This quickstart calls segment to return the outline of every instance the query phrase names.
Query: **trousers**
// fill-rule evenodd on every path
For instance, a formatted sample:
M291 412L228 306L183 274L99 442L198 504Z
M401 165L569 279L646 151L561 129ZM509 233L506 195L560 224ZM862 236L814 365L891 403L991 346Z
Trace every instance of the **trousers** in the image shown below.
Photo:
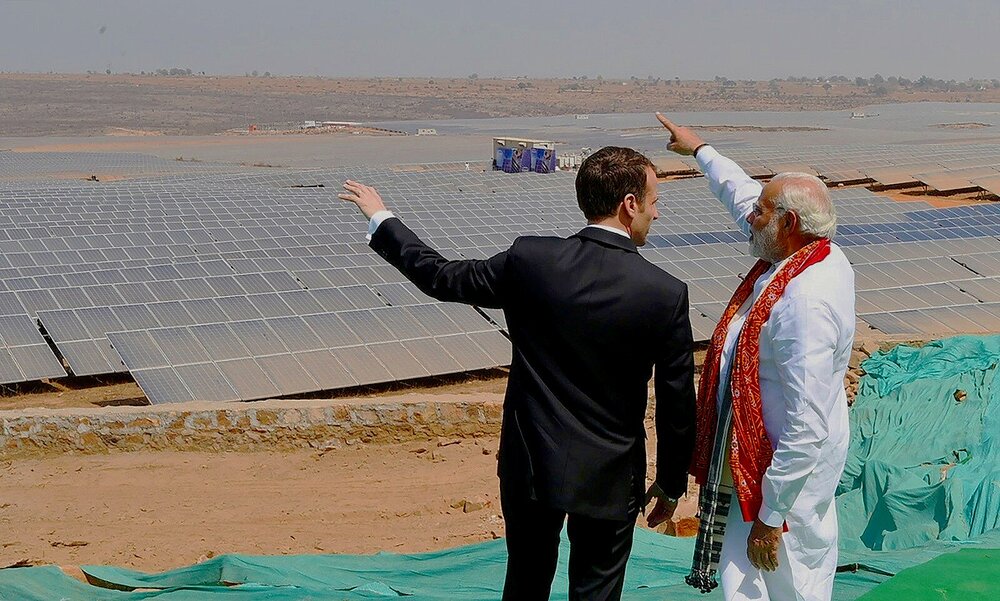
M621 598L627 561L631 552L638 502L629 519L620 521L596 519L581 515L571 514L532 499L526 492L505 490L501 485L501 507L505 521L508 558L502 600L507 601L548 601L557 565L561 531L565 522L570 545L568 574L569 586L568 597L570 601L616 601Z
M728 520L720 558L719 575L725 601L831 601L837 557L836 536L832 548L824 548L828 531L836 532L837 525L835 506L831 506L824 516L809 528L789 517L789 531L784 534L778 553L778 569L773 572L759 570L751 564L747 555L747 541L752 525L741 518L734 494L734 511ZM821 530L819 537L811 537L815 529Z

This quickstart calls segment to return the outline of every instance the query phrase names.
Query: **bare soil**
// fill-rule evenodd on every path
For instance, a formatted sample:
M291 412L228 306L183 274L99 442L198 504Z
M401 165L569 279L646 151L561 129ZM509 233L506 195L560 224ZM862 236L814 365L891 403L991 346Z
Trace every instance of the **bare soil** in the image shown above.
M0 567L20 561L69 565L100 563L154 570L183 566L220 553L264 554L414 552L461 545L502 536L495 471L496 439L457 441L442 447L436 442L387 446L362 446L319 452L217 454L168 452L56 457L5 464L0 475ZM464 511L466 501L479 504L469 514Z
M976 192L956 194L946 196L930 194L920 188L902 190L889 190L874 192L879 195L900 202L911 202L922 201L936 208L945 208L981 204L987 204L993 201Z
M57 457L9 462L0 467L0 567L17 563L62 565L107 564L157 571L192 564L221 553L267 554L417 552L441 549L503 537L504 525L500 513L496 467L496 437L383 445L362 445L318 451L230 453L161 452ZM675 516L689 518L695 514L694 486Z
M776 82L738 82L727 84L716 81L557 79L420 79L414 78L332 79L309 77L247 77L51 74L0 74L0 132L7 136L78 135L121 134L135 136L163 134L200 135L247 128L250 124L296 124L308 119L368 122L407 119L434 119L664 111L757 110L850 110L877 102L962 101L1000 102L1000 89L945 92L923 92L901 89L878 96L872 88L842 82L825 89L822 83Z

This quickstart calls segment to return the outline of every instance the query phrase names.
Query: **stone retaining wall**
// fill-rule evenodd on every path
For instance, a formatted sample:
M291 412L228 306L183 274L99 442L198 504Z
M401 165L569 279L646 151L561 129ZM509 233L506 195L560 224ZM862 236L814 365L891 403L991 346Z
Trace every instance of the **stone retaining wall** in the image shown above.
M78 409L33 409L0 411L0 460L63 453L95 454L116 451L165 450L239 451L334 447L359 443L387 443L423 440L436 437L453 438L499 435L503 395L495 393L467 394L421 394L411 393L382 399L366 398L323 400L273 400L245 403L190 403L150 407L113 407ZM877 350L886 351L899 341L860 340L855 343L845 384L852 401L863 371L858 364ZM651 419L655 401L647 409L647 420ZM700 368L704 352L697 357Z
M0 459L13 459L56 453L94 454L115 451L160 450L286 450L298 448L323 448L360 443L390 443L441 437L495 436L499 434L502 406L501 395L442 395L432 400L274 400L246 403L190 403L163 406L80 409L37 409L0 411Z

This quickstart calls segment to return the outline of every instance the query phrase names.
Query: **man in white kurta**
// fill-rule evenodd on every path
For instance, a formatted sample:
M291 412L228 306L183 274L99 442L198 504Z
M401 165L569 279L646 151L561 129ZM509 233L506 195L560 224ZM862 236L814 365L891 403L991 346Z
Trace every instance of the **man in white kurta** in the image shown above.
M830 255L791 280L760 332L760 383L764 426L775 452L762 480L763 504L757 516L759 527L779 529L788 524L777 548L777 570L769 571L754 566L748 556L748 539L754 524L742 521L735 498L724 538L719 567L722 587L726 600L830 600L837 559L838 527L834 496L845 463L849 440L847 399L843 383L853 343L856 319L853 269L838 246L831 244ZM725 205L744 234L751 235L751 222L763 186L685 127L679 128L661 118L672 134L671 149L684 154L694 154L715 196ZM729 325L721 360L718 399L721 404L737 339L749 309L782 263L778 262L756 280L753 293Z

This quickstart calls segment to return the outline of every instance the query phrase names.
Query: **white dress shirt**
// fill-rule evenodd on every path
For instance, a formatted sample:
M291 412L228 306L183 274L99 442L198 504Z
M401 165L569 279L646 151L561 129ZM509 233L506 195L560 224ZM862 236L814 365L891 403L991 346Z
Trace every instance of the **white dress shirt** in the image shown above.
M366 240L370 241L372 237L382 222L388 219L396 216L389 210L382 210L375 213L370 218Z

